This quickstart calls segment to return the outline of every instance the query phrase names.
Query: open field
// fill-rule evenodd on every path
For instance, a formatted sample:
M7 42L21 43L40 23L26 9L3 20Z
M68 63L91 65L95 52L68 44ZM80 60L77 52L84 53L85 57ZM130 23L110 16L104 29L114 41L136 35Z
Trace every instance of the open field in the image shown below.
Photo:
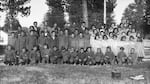
M139 65L126 67L108 66L82 66L64 65L54 65L48 64L50 65L44 65L40 64L36 66L0 66L0 84L150 84L145 82L147 81L145 80L137 81L129 79L130 76L145 74L145 70L146 71L150 70L148 67L149 65L149 63L145 63L143 67L143 64ZM111 72L115 69L116 69L121 72L121 79L117 80L112 79L111 76Z

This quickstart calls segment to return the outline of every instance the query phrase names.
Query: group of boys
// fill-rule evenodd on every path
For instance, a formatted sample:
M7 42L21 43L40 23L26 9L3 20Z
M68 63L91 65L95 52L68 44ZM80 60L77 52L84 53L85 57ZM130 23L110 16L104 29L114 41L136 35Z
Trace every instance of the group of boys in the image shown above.
M136 60L135 62L137 56L134 49L131 49L131 53L128 57L124 52L124 48L122 47L119 49L121 50L116 57L112 51L110 46L108 46L105 53L102 52L100 48L98 48L96 53L93 52L91 47L90 46L90 36L91 36L88 29L85 27L85 23L82 23L81 28L79 29L70 30L66 29L62 30L56 25L55 24L53 28L46 27L46 26L42 29L41 30L38 26L37 28L37 22L34 22L34 26L32 26L29 28L29 32L23 31L19 31L16 33L13 32L10 37L9 40L9 44L5 52L5 58L4 63L9 65L13 65L24 64L22 65L29 64L48 63L56 64L60 64L64 63L71 64L90 65L97 65L102 64L100 65L107 64L124 64L124 63L128 64L128 63L132 64L136 62ZM69 32L72 31L71 33Z

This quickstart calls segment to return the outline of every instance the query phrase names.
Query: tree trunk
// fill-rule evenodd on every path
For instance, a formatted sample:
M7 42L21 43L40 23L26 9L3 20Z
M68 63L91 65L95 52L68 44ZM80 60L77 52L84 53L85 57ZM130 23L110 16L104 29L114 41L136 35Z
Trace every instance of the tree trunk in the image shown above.
M88 27L88 23L89 25L88 20L88 11L87 4L87 0L82 0L82 4L83 8L82 11L83 9L83 20L86 24L86 27Z

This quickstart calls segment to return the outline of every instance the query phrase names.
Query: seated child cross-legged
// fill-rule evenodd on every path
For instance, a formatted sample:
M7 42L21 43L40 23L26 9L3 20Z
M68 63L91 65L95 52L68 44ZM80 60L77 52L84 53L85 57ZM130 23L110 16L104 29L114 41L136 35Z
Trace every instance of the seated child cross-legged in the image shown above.
M112 64L112 66L115 58L115 57L114 53L112 51L110 46L109 45L106 49L104 60L105 64Z
M84 51L84 48L81 48L77 55L78 56L77 61L76 63L80 65L84 65L86 61L85 58L86 60L86 55Z
M30 58L30 64L32 65L40 63L41 55L39 50L37 46L34 46L31 52L30 53L29 60Z
M128 58L128 63L131 64L136 64L137 62L137 53L136 53L134 48L131 48Z
M71 48L69 51L70 56L69 60L70 64L75 64L75 59L77 55L77 53L74 48Z
M95 59L96 65L101 65L99 64L103 65L104 63L104 55L102 51L101 52L101 48L98 48L96 53L95 54Z
M14 50L13 50L11 45L8 45L6 51L5 49L5 54L4 63L7 65L15 65L16 61L16 55Z
M124 51L124 47L121 47L119 52L117 56L119 64L127 64L127 56L125 52Z
M49 57L51 53L51 49L49 49L47 44L44 44L43 49L41 51L42 63L49 63Z
M20 58L18 59L20 59L19 63L22 63L20 64L25 65L29 64L29 53L26 48L22 48L22 50L20 54Z
M62 63L62 58L61 53L56 46L54 46L50 57L50 63L55 64Z
M94 53L91 48L92 47L88 47L86 53L86 58L83 60L85 61L87 65L94 65L95 64Z
M61 52L62 58L63 58L63 62L64 64L68 64L69 62L69 54L70 56L68 49L63 48Z

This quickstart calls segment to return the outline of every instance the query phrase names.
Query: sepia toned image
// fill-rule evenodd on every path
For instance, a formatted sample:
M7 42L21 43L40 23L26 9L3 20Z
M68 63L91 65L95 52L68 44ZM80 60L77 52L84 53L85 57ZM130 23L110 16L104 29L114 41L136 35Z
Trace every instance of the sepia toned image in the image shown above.
M150 84L150 0L0 0L0 84Z

